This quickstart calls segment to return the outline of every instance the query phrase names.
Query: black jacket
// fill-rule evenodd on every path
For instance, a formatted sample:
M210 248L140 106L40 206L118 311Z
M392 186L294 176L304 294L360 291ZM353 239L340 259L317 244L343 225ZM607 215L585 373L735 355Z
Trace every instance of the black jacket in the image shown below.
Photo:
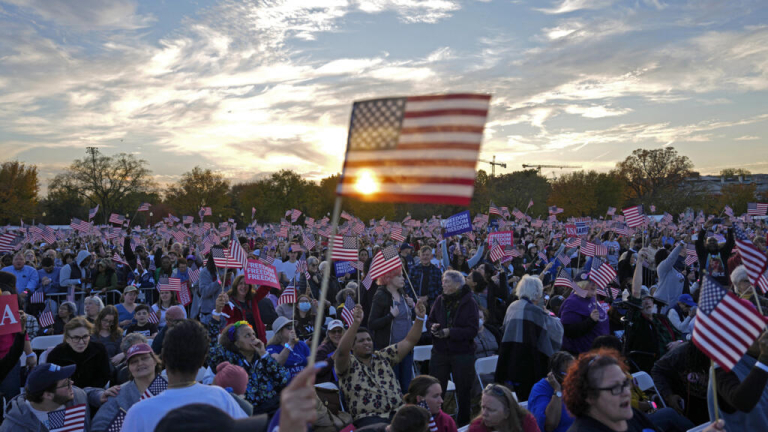
M75 364L77 367L71 379L74 381L74 385L81 388L92 387L104 387L110 379L110 361L105 347L100 343L91 340L83 353L77 353L65 342L58 345L51 351L47 358L47 362L61 366L65 366Z
M368 329L372 332L372 336L375 350L379 350L391 344L390 343L391 326L394 319L389 309L393 306L393 297L385 286L379 286L374 296L372 302L370 316L368 322ZM401 297L405 298L404 290L400 290Z

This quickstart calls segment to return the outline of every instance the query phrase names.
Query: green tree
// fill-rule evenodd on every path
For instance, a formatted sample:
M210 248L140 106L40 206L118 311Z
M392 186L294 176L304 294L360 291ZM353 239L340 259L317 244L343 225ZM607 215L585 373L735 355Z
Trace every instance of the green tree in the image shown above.
M719 197L717 207L714 211L719 213L727 205L731 206L735 214L739 214L746 213L747 209L747 204L751 202L755 202L756 196L757 185L753 183L751 184L732 184L724 185L721 189L721 194Z
M720 172L720 176L725 177L726 177L748 176L752 174L749 170L742 168L725 168L727 169L722 169Z
M72 218L87 219L89 207L85 204L83 197L73 188L64 187L59 184L52 183L49 187L48 196L41 201L41 205L42 211L46 212L46 222L50 224L58 224L60 225L69 224Z
M624 180L626 184L626 197L629 202L652 204L657 197L663 193L677 190L684 182L685 178L692 174L693 164L688 157L679 155L673 147L649 150L643 149L637 149L623 161L617 164L615 174Z
M137 197L144 193L153 192L156 187L145 160L137 159L134 155L123 153L112 156L103 155L98 149L90 147L88 151L88 155L81 159L76 159L65 172L56 176L50 184L76 192L90 207L100 204L100 213L106 223L111 213L126 214L133 214L138 205Z
M37 166L29 165L16 161L4 162L0 167L0 222L4 225L9 223L19 224L21 219L27 219L28 224L35 216L39 186L37 175Z
M221 174L196 166L190 171L183 173L180 179L177 183L168 186L165 193L165 202L181 215L196 216L202 206L210 207L215 215L222 214L223 218L231 217L234 212L230 206L229 183Z

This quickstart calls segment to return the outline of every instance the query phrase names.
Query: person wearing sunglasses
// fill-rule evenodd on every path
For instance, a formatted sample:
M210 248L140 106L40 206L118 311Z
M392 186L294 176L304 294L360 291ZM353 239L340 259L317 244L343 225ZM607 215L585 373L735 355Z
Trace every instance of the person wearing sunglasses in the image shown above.
M512 392L508 388L498 384L490 384L483 389L481 405L481 414L472 421L469 428L469 432L489 432L493 431L504 432L539 432L540 430L532 414L520 406Z

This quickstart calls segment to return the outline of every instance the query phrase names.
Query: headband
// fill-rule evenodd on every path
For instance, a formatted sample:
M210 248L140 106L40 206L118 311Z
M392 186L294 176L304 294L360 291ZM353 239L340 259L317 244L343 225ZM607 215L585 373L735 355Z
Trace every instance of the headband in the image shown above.
M251 328L253 327L246 321L242 320L237 322L236 322L228 329L228 333L227 335L229 340L234 343L236 338L235 336L236 334L237 329L241 326L247 326Z

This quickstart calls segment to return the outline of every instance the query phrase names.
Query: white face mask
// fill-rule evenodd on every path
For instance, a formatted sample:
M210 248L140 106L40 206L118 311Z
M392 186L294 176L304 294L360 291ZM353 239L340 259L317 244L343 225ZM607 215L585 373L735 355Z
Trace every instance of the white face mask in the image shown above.
M479 326L482 327L484 322L485 321L481 318L480 320L479 318Z

